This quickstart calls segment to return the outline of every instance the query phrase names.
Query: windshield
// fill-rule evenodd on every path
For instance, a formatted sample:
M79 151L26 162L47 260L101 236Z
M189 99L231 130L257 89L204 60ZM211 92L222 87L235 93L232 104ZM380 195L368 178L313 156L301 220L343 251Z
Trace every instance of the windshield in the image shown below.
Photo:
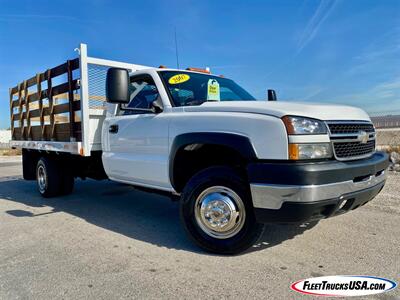
M212 75L180 71L160 71L159 73L162 78L175 106L188 106L199 105L207 101L253 101L256 99L232 80Z

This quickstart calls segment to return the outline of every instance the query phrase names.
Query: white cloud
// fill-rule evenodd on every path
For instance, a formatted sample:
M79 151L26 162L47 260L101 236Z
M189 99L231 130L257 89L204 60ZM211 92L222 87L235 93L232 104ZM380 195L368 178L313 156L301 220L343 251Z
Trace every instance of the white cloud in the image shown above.
M308 22L299 39L297 46L298 48L297 53L301 52L314 38L317 34L320 28L323 23L329 16L332 12L337 2L336 0L321 0L315 12Z
M400 62L400 27L395 27L372 40L359 54L354 57L353 66L348 69L345 74L351 76L374 72L377 68L381 72L394 72L395 76L400 75L400 68L397 66Z
M5 19L9 19L7 20L14 19L59 19L74 20L72 21L79 20L75 17L62 15L56 15L28 14L0 14L0 18Z
M341 95L334 98L329 102L335 102L344 104L348 104L358 106L364 108L368 112L374 114L379 113L383 113L400 112L400 76L389 81L379 83L361 92L349 94Z
M82 18L78 18L73 16L63 15L54 15L48 14L50 15L40 14L0 14L0 21L10 22L13 21L17 21L21 22L28 21L53 21L57 20L60 21L76 23L91 24L91 23L95 24L102 23L99 21L93 20L89 20Z

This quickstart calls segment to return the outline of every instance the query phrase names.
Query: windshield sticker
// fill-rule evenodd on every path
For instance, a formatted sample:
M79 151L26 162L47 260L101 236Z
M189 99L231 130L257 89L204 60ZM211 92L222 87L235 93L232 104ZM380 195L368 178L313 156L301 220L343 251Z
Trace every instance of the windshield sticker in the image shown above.
M190 78L190 76L186 74L178 74L173 76L168 80L169 84L178 84L188 81Z
M220 87L218 81L214 79L209 79L208 81L207 96L207 100L218 101L220 101Z

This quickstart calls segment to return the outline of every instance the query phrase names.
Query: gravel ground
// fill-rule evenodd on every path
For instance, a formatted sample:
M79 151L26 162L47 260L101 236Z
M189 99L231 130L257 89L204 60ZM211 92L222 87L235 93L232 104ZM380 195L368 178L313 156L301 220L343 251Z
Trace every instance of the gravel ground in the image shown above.
M400 128L396 128L390 129L386 128L384 129L377 129L376 134L377 134L376 139L377 137L377 145L387 145L396 146L400 145Z
M297 294L289 289L290 284L299 279L324 275L355 274L380 276L399 281L400 261L400 175L390 175L386 187L374 201L348 214L321 221L317 224L305 224L301 226L269 226L260 243L244 254L232 257L210 255L201 251L188 241L178 221L178 205L160 196L137 191L128 186L106 181L78 181L73 195L49 200L44 199L37 195L35 183L20 180L21 169L18 159L0 159L0 299L34 298L41 299L70 298L91 299L127 298L233 298L282 299L308 297ZM374 296L368 299L400 299L400 289Z

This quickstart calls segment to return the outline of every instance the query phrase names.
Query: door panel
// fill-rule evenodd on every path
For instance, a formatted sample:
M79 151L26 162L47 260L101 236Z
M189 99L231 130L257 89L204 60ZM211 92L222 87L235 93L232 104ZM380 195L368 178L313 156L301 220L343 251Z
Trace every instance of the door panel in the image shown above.
M108 126L102 130L107 140L103 152L103 160L104 166L108 175L111 179L127 182L161 187L166 188L172 188L169 181L168 168L168 114L163 113L155 114L142 114L118 116L105 119L104 126Z
M160 100L160 95L157 87L152 77L147 74L136 75L130 78L131 83L130 87L131 99L127 106L119 105L119 109L115 110L116 116L107 117L103 129L103 162L106 172L111 179L128 183L150 186L166 189L172 189L169 179L168 168L168 128L169 124L168 119L168 114L162 112L158 114L143 110L150 109L154 101Z

